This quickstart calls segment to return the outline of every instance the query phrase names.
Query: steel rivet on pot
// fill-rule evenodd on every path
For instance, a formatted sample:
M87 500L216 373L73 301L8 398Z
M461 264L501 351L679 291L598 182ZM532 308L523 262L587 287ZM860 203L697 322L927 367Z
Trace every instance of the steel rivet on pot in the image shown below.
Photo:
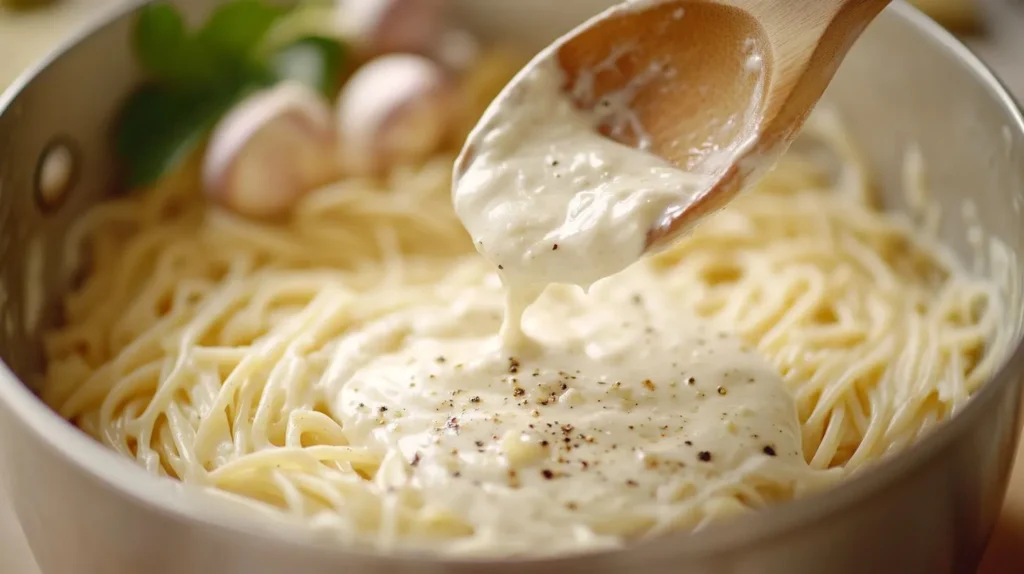
M77 170L78 159L74 149L67 141L57 140L47 146L40 158L36 172L35 185L35 197L40 208L44 211L51 211L60 206L73 186Z

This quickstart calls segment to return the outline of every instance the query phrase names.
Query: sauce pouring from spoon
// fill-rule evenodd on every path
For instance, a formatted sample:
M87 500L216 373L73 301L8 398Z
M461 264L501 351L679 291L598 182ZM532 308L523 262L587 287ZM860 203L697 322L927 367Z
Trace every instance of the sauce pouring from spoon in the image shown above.
M767 171L787 149L833 77L848 49L890 0L637 0L617 5L589 20L542 51L505 87L472 131L454 168L453 204L480 252L498 267L516 316L547 282L575 283L584 287L633 263L645 254L667 247L702 218L718 210Z

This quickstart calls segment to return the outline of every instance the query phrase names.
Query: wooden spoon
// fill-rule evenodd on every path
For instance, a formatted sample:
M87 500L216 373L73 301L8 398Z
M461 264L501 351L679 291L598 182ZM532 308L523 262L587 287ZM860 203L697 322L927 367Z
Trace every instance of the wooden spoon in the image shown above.
M826 88L850 46L890 0L642 0L613 7L562 38L543 54L555 59L566 75L565 93L582 109L590 109L606 95L629 93L628 107L643 133L638 133L629 125L602 125L604 134L626 144L648 150L684 170L709 175L712 183L705 191L668 210L648 233L647 251L666 245L700 218L720 208L767 169L786 150ZM577 81L586 82L585 89L576 89Z

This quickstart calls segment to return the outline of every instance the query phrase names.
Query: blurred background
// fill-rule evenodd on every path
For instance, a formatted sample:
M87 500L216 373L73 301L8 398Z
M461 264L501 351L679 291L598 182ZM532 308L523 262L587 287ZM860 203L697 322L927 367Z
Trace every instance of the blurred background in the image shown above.
M993 67L1020 100L1024 100L1024 0L908 0L955 33ZM29 66L85 22L101 16L103 12L134 0L0 0L0 91ZM1017 464L1002 516L979 574L1019 574L1024 572L1024 447L1018 450ZM18 527L9 511L4 492L0 491L0 574L38 574Z

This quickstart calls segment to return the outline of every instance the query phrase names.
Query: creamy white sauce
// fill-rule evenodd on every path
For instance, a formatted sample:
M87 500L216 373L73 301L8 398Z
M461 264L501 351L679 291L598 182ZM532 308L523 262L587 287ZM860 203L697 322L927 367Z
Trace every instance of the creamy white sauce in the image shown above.
M367 327L334 355L335 412L354 445L375 445L387 461L378 476L381 487L401 492L412 488L426 504L425 512L475 525L476 534L455 552L554 552L619 543L635 535L700 524L704 519L741 508L735 497L737 484L752 489L762 487L782 498L790 497L811 477L800 448L800 430L794 402L776 371L742 342L682 312L645 263L594 286L589 293L568 285L554 285L527 311L522 328L533 345L521 354L508 352L495 334L501 320L504 299L498 286L461 294L456 301L393 315Z
M490 111L471 138L478 145L462 160L465 168L453 190L454 207L480 253L497 266L505 283L517 286L542 285L555 282L585 286L624 269L641 257L646 247L648 232L667 209L708 188L709 177L679 170L657 156L629 147L599 134L598 127L610 116L623 114L627 98L607 98L591 113L579 110L562 94L563 74L552 59L544 59L527 71Z

